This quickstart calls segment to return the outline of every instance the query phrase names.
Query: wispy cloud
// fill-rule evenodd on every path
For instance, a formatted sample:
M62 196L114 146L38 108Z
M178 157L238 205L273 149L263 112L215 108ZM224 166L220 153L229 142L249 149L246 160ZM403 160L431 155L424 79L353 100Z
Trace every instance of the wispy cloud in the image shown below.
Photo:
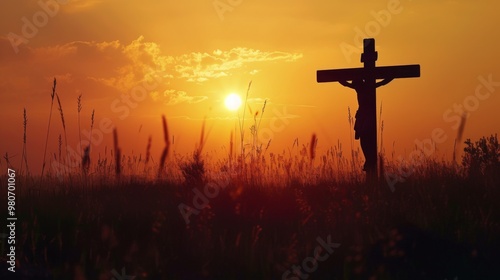
M253 66L257 63L276 61L291 62L298 60L304 56L300 53L292 53L276 51L267 52L254 49L238 47L227 50L216 49L211 53L202 53L198 52L182 55L175 58L176 65L175 69L181 79L183 78L190 82L203 82L213 78L218 78L228 76L232 70ZM246 71L252 75L258 73L259 69L251 68Z
M165 105L176 105L181 103L185 103L192 104L199 103L209 98L206 96L194 96L188 95L188 93L184 91L180 91L169 89L171 90L166 90L161 94L157 91L151 92L151 96L154 101L160 101L164 102Z
M103 2L103 0L65 0L64 2L63 11L69 13L74 13L88 10L97 6ZM64 1L59 1L62 2Z

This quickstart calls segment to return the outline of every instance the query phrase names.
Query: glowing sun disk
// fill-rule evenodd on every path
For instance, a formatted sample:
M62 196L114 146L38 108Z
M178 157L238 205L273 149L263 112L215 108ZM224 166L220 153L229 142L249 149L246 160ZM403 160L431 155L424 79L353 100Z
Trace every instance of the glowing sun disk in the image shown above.
M242 99L241 98L238 94L234 93L230 93L225 99L225 104L226 108L232 111L235 111L239 109L242 103Z

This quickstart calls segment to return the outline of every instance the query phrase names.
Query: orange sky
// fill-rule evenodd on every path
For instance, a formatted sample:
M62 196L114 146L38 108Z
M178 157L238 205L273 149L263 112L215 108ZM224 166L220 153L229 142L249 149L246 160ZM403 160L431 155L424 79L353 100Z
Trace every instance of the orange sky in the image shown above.
M223 107L223 100L230 92L245 93L249 82L253 81L249 97L251 110L260 110L264 100L268 100L260 129L262 141L272 136L271 150L280 151L291 147L296 137L300 144L308 142L313 132L318 135L320 153L342 141L347 152L350 148L350 131L347 119L347 107L354 115L357 105L354 92L336 83L316 84L317 69L360 67L361 37L374 37L379 55L377 65L421 64L421 78L396 80L378 90L378 108L383 102L384 146L387 152L403 156L415 147L415 141L430 138L434 130L442 129L446 138L437 148L449 159L456 133L458 103L470 112L463 138L474 139L499 132L498 108L500 104L500 62L497 12L500 8L498 1L385 1L354 1L355 5L340 1L305 1L220 0L190 1L46 0L36 1L21 0L4 3L0 15L0 118L0 154L8 153L14 166L18 166L21 159L23 108L28 110L28 158L32 173L40 172L50 107L50 96L53 77L58 79L57 89L64 111L69 146L74 150L78 148L77 96L82 93L81 131L89 133L91 111L95 109L95 133L102 132L104 140L92 143L93 157L111 147L112 137L108 126L117 126L123 153L127 155L145 153L148 137L152 134L153 156L159 156L162 147L161 115L166 114L170 131L175 137L174 150L181 154L192 151L198 141L203 118L207 117L207 130L211 129L206 150L224 154L237 115ZM57 140L63 129L55 101L49 140L50 159L57 151ZM245 126L249 135L250 118Z

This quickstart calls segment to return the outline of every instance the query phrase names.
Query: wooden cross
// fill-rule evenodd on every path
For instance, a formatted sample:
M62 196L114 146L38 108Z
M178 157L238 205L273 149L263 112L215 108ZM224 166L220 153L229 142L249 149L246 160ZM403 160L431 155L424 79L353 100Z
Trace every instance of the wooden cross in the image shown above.
M363 39L364 47L364 51L361 55L361 60L364 64L364 68L357 68L326 70L317 70L317 83L330 82L338 82L345 86L353 88L357 91L359 107L355 127L358 126L356 133L361 132L359 136L366 162L364 170L366 170L368 176L374 177L378 177L377 126L376 101L376 87L387 83L396 78L401 78L420 77L420 65L387 66L379 67L374 66L379 54L375 50L375 41L373 38ZM377 79L384 79L384 82L376 82Z

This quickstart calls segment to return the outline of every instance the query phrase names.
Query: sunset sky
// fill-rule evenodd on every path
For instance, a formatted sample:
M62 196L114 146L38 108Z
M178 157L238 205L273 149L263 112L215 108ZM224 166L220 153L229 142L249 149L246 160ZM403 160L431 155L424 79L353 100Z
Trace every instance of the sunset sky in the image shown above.
M397 79L377 91L378 109L382 103L383 136L386 153L405 156L415 147L415 141L431 138L434 130L443 129L446 140L438 145L439 155L450 160L461 105L469 114L463 137L475 139L500 132L499 106L500 102L500 45L498 13L500 5L497 1L392 0L374 1L285 1L241 0L163 1L153 0L131 1L105 0L22 0L5 2L0 12L0 119L0 142L1 166L6 167L3 156L7 152L13 165L19 166L22 152L23 130L23 107L28 111L27 151L31 172L40 172L50 107L52 82L57 77L57 91L63 108L69 146L76 151L78 146L77 97L82 93L81 131L89 133L92 110L96 109L94 133L103 133L103 142L95 134L91 152L94 159L113 145L109 126L117 127L123 154L145 155L148 136L152 136L153 156L156 162L163 147L162 114L166 115L170 132L176 139L172 149L181 154L192 152L199 139L203 118L210 133L205 152L226 154L231 132L237 124L236 112L229 111L224 105L225 96L234 92L244 96L250 81L249 105L253 113L262 109L264 99L267 103L260 128L262 142L272 137L270 150L280 152L291 147L297 137L301 146L309 141L313 133L317 133L319 154L340 142L348 155L352 134L348 122L348 106L354 116L357 106L355 92L336 83L317 84L316 70L360 67L361 38L374 37L379 55L377 65L421 64L421 78ZM51 161L58 148L58 137L64 132L55 100L48 148ZM247 110L246 137L253 121Z

